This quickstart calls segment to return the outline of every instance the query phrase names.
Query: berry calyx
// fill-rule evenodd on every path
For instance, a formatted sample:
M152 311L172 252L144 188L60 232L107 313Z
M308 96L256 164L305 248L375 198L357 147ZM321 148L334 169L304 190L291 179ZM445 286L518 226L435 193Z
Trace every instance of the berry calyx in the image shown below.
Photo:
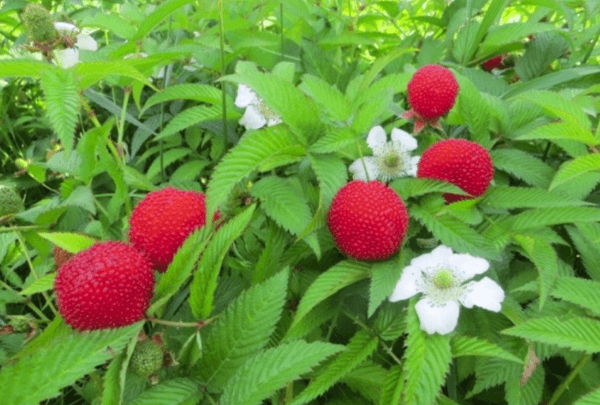
M205 195L201 192L180 190L170 187L150 193L136 205L132 213L130 220L129 238L133 246L140 250L151 261L154 268L161 272L165 272L177 251L188 236L196 230L202 228L206 222ZM218 219L220 214L216 213L213 220Z
M113 328L129 325L143 319L152 299L154 283L154 275L149 261L133 247L122 242L112 242L96 243L88 249L79 253L61 266L55 280L54 288L56 293L59 312L67 323L77 330L91 330Z
M327 224L330 231L339 250L350 257L359 260L385 260L397 252L405 236L409 220L408 213L404 204L396 192L380 181L365 182L360 180L354 180L340 189L334 198L328 213Z
M418 134L427 125L439 128L439 118L447 114L454 105L459 89L458 83L453 73L448 69L442 66L436 65L426 65L417 70L408 84L407 89L408 99L411 109L402 115L403 118L415 120L413 133Z
M75 256L75 254L67 251L58 246L55 246L53 250L54 259L58 269L62 266L62 265Z
M494 173L493 164L489 152L479 144L468 140L451 138L436 143L427 149L422 155L417 167L417 178L430 178L450 182L465 191L469 196L448 193L444 194L445 202L450 203L480 196L485 193L491 182Z
M133 371L142 377L146 378L153 374L157 373L162 367L164 354L162 346L153 339L149 339L138 342L132 354L130 361L130 366Z
M27 33L32 40L38 43L44 43L56 37L56 31L54 26L53 19L49 11L40 4L32 3L28 3L21 15L22 21Z

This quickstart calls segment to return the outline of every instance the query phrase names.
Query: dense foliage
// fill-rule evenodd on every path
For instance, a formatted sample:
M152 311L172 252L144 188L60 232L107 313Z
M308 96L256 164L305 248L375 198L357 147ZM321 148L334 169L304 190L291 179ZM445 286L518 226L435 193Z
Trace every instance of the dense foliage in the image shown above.
M8 404L209 404L232 405L285 404L441 404L600 404L600 128L598 124L600 3L594 0L469 0L363 1L48 0L8 0L0 8L0 402ZM166 268L156 271L152 302L138 303L146 315L126 318L127 326L111 329L68 325L59 291L73 298L70 315L90 306L111 317L107 308L137 286L118 275L120 268L135 269L128 256L88 255L108 282L80 293L76 281L54 287L58 267L88 274L73 255L105 241L129 242L131 214L146 195L169 187L205 193L199 206L204 219L181 234L179 213L150 205L159 220L149 249L161 249L171 231L185 239ZM339 190L354 178L372 175L378 161L394 166L451 137L477 143L477 164L445 152L438 155L465 179L491 160L494 180L486 179L476 193L444 176L419 176L416 166L383 178L393 191L392 203L342 196L340 214L328 223L328 211ZM408 103L407 86L419 68L432 64L448 67L459 86L445 96L452 109L440 119L415 116L416 107ZM370 245L360 239L383 237L388 205L402 208L400 238L369 261ZM427 279L428 261L440 259L442 251L467 264L464 289L445 266ZM451 297L459 324L425 316L422 301ZM415 143L389 158L398 140ZM473 289L484 284L494 297L475 296ZM356 222L361 233L349 236Z

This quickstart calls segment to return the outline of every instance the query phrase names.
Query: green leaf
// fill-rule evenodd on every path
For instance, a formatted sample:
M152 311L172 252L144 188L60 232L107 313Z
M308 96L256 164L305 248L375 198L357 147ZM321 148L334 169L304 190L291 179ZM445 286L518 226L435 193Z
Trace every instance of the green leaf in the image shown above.
M559 185L591 171L596 171L600 170L600 154L590 154L586 155L580 156L570 161L568 161L562 164L554 177L550 186L550 191Z
M539 285L540 291L539 307L541 309L544 304L552 286L558 275L558 258L556 253L551 244L541 237L525 235L514 235L513 237L521 246L525 251L538 270L540 281Z
M459 75L457 77L460 87L457 103L459 112L465 121L474 141L486 148L490 148L494 143L490 138L488 129L491 119L491 110L481 93L469 79L463 76Z
M451 341L452 353L453 357L470 356L479 356L500 358L522 364L522 360L493 343L475 337L467 336L457 336L452 336Z
M392 259L384 262L376 263L372 266L371 278L369 296L368 317L371 317L382 302L391 295L397 282L399 281L402 270L404 266L404 254L402 252L397 259Z
M380 401L380 405L397 405L401 403L402 395L404 388L404 380L402 377L402 367L399 365L395 365L390 368L387 377L384 382L384 389L383 389Z
M450 247L457 252L468 253L476 256L489 257L494 255L490 244L484 237L462 222L448 215L443 215L439 216L434 212L429 209L414 205L411 209L411 215L420 222L438 239L445 245Z
M321 274L310 286L302 298L292 324L292 328L318 304L345 287L365 278L369 276L370 265L368 263L351 261L342 261Z
M302 82L299 88L306 94L313 99L326 116L338 122L345 122L350 118L352 111L350 103L339 90L322 79L308 74L302 75Z
M589 310L596 316L600 316L600 282L580 278L568 277L559 277L551 293L552 296L581 306Z
M222 91L212 86L196 83L186 83L168 87L153 95L149 98L141 111L143 113L152 106L163 102L175 100L190 100L202 102L215 105L220 105L222 101ZM230 99L228 99L229 103L233 105Z
M570 122L561 122L559 123L554 123L541 126L515 138L517 140L537 140L541 139L548 140L570 140L580 142L592 146L598 144L599 142L590 131L585 129L583 126Z
M553 169L545 163L526 152L516 149L495 149L490 152L494 166L498 169L506 172L522 180L531 185L541 188L547 188L550 184L551 179L554 174Z
M310 151L316 153L326 153L335 152L346 147L351 144L357 142L360 138L357 132L350 128L344 127L330 129L327 134L319 139L317 142L310 146Z
M223 114L222 106L218 105L209 107L207 106L201 105L199 106L192 107L176 115L154 139L156 141L167 137L177 133L182 130L191 126L204 122L217 120L222 118ZM229 109L226 118L237 118L238 116L236 112Z
M555 86L584 78L588 76L596 74L600 71L600 67L596 66L582 66L573 68L561 70L556 72L550 73L516 86L512 86L508 92L504 94L502 98L509 99L527 91L535 89L549 89Z
M61 388L72 384L111 358L112 354L123 349L131 337L135 335L142 326L142 321L130 326L109 330L94 331L83 333L73 331L67 335L53 339L46 345L37 348L33 354L22 358L14 364L5 366L0 374L0 395L6 404L36 405L45 400L59 395Z
M600 224L594 223L580 223L573 226L565 226L566 229L574 243L577 250L581 256L585 269L590 277L596 281L600 281L600 255L597 254L600 250Z
M172 14L187 4L192 3L194 0L168 0L157 7L141 22L135 35L132 39L133 42L142 40L145 37L164 20Z
M251 195L261 200L261 207L269 217L285 229L295 235L299 235L308 225L311 220L312 216L311 212L303 192L299 187L294 186L290 180L274 176L267 176L258 181L250 190Z
M76 86L80 89L85 89L108 76L113 75L129 77L143 83L158 92L158 90L148 79L145 75L135 68L132 64L132 60L113 60L109 61L81 62L74 66L71 70L75 70L78 81Z
M344 186L348 180L348 173L347 168L342 159L332 154L318 155L309 154L308 156L312 167L316 175L322 199L323 206L328 208L333 198L340 188Z
M509 209L520 208L541 208L562 207L584 205L588 203L564 194L554 193L542 189L534 188L500 186L491 187L486 193L484 199L480 204L484 207Z
M177 405L187 403L193 398L197 399L192 403L197 403L202 395L199 385L190 379L186 378L174 378L160 383L147 390L126 405Z
M139 334L135 334L130 340L127 345L127 348L111 361L104 376L102 398L101 405L119 405L122 403L126 377L127 374L129 361L132 355L138 340Z
M574 405L595 405L599 403L600 403L600 387L578 399L577 401L572 404Z
M449 370L452 359L450 343L450 337L438 334L429 335L422 329L415 309L416 299L413 298L408 309L407 322L408 337L405 342L406 348L404 355L404 361L402 377L405 381L403 394L404 404L428 405L433 403L441 392L441 387Z
M379 364L369 360L363 362L355 369L349 373L340 381L351 388L354 392L358 393L363 397L368 399L374 403L379 404L385 382L388 375L388 370Z
M515 67L515 71L523 81L528 81L542 75L548 70L548 66L555 60L562 56L567 49L568 45L563 37L557 33L545 32L535 36L535 40L528 43L524 55L518 59Z
M421 179L405 177L403 178L395 179L390 183L390 187L392 188L405 200L411 197L419 196L430 193L449 193L463 195L468 195L462 189L448 182L431 179Z
M0 61L0 77L40 77L50 71L60 76L62 69L46 62L28 60L12 59L4 59Z
M543 367L537 367L524 385L521 385L520 379L514 378L506 381L505 387L507 403L518 405L539 405L544 391L545 372Z
M210 241L203 254L191 284L190 289L190 297L189 302L192 309L192 312L197 319L203 319L209 316L213 308L214 299L214 295L217 285L217 281L222 265L222 263L233 242L240 236L247 226L251 219L255 209L256 205L251 205L235 217L230 220L221 227Z
M316 376L306 389L296 396L290 405L300 405L311 401L315 398L324 393L337 382L353 370L374 352L378 344L378 338L363 330L359 330L352 338L348 344L345 351L324 367Z
M248 360L233 376L224 388L224 392L220 399L220 405L256 405L261 404L263 400L288 383L296 379L301 375L311 371L313 367L328 357L345 347L322 342L307 343L303 341L297 341L269 349Z
M32 283L26 288L19 293L20 295L29 296L41 292L52 290L56 274L57 273L50 273L43 276L36 280Z
M263 283L255 286L244 292L229 304L224 314L207 333L204 338L204 356L197 365L196 369L207 384L215 389L222 389L243 363L253 356L266 345L280 318L287 290L288 271L283 271Z
M481 23L478 28L475 38L471 41L467 52L466 53L466 60L470 60L474 55L476 50L492 26L497 23L509 0L493 0L490 4Z
M595 320L584 318L576 317L568 319L563 319L555 317L545 317L543 318L532 319L521 324L504 330L502 333L507 335L520 337L526 339L543 343L571 349L577 351L583 351L589 353L600 352L600 322Z
M52 243L70 253L77 253L86 249L93 245L97 240L86 235L66 232L39 232L38 234L42 237L52 242Z
M520 42L528 35L540 32L557 30L557 28L550 24L531 22L516 22L496 26L490 29L480 49L479 55L485 55L491 53L496 49L502 46L515 42Z
M560 118L563 122L568 123L575 124L588 132L591 128L590 120L579 105L575 102L559 93L543 90L532 90L518 96L518 98L523 99L540 106L546 114L553 118ZM564 129L569 130L569 126ZM590 144L594 145L595 143Z
M79 105L79 97L74 76L72 70L53 70L49 69L42 75L41 84L44 91L47 109L47 114L53 129L64 147L67 154L72 150L74 142L74 132L78 117Z
M285 164L302 159L305 154L304 147L298 143L294 136L281 125L277 125L260 130L249 132L242 137L239 144L233 148L229 152L217 166L214 171L207 192L207 214L210 218L218 207L225 203L228 196L235 185L261 166L267 165L272 160L282 157L288 158L288 162L281 162Z
M539 208L526 211L512 217L504 221L513 231L517 232L540 227L577 222L596 222L600 221L600 209L593 207L558 207L556 208Z
M187 237L183 244L177 251L166 271L161 277L159 282L155 288L153 299L154 303L147 312L156 314L179 289L186 282L197 263L209 240L209 236L212 231L210 226L204 226Z

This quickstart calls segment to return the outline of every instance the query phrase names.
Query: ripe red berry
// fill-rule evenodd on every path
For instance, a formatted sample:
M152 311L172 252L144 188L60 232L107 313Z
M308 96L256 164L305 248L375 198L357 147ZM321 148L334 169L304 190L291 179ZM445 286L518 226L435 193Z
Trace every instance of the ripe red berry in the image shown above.
M417 178L430 178L450 182L471 195L471 197L454 194L444 194L447 203L453 202L480 196L486 191L493 177L494 171L492 162L489 152L479 144L467 140L451 138L436 143L427 149L422 155L418 164L417 173Z
M204 226L206 222L205 195L201 192L180 190L170 187L161 190L149 193L144 199L139 202L133 211L130 220L129 238L133 246L146 255L152 263L154 268L161 272L165 272L172 260L176 252L190 234ZM219 217L218 213L214 217L215 221Z
M402 116L408 119L415 118L415 125L414 132L418 133L423 129L425 125L429 124L435 127L439 125L438 119L449 112L454 105L458 93L459 87L454 75L451 71L444 67L437 65L426 65L417 70L408 84L407 90L409 103L412 108Z
M481 65L483 69L489 72L497 68L497 69L501 69L505 67L503 62L504 58L504 55L498 55L494 57L487 60Z
M378 181L367 182L356 180L347 184L340 189L334 198L328 213L327 224L337 246L341 252L357 260L385 260L397 252L404 238L408 226L409 218L405 205L396 192L383 183Z
M134 323L143 319L152 299L154 282L154 275L149 261L133 247L122 242L112 242L96 243L88 249L79 253L70 260L62 265L56 277L54 286L57 298L59 312L67 323L77 330L91 330L120 327Z

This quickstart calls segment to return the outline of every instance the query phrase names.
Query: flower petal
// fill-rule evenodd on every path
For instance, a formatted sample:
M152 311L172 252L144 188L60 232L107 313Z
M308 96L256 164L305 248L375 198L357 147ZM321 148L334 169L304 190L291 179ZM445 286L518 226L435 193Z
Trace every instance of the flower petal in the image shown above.
M57 22L53 24L55 28L61 35L68 35L70 36L79 33L79 29L74 25L69 23L61 22Z
M447 301L443 306L435 305L430 299L424 298L417 303L415 308L421 324L421 329L425 330L428 334L432 334L436 333L445 334L452 332L456 327L459 315L459 304L455 301Z
M364 166L362 160L358 159L349 166L349 170L353 173L353 179L358 180L367 181L367 173L370 180L376 180L378 172L376 163L374 158L370 157L364 157ZM367 171L365 171L365 166L366 168Z
M248 105L245 112L243 116L240 120L239 123L248 129L258 129L263 127L267 122L264 116L260 112L254 105Z
M467 254L453 254L448 260L448 265L450 269L452 269L459 278L461 283L470 279L479 274L483 273L489 269L489 262L485 259Z
M242 108L246 107L251 104L257 102L257 96L255 92L248 86L241 83L238 88L238 92L236 97L235 104L237 107Z
M418 164L420 160L420 156L416 156L411 158L406 168L406 172L408 176L412 176L416 177L418 168Z
M97 51L98 47L97 42L89 35L83 35L81 34L77 36L77 41L76 46L81 50Z
M367 137L367 143L374 152L377 148L383 147L387 142L387 136L384 129L380 126L374 126L370 131Z
M499 312L501 309L501 303L503 302L505 295L501 287L494 281L487 277L484 277L483 279L477 282L470 282L466 287L465 293L460 299L460 301L465 307L470 308L474 305L495 312Z
M428 275L432 275L438 269L447 265L447 260L453 255L452 251L448 246L440 245L428 254L424 254L415 258L411 261L410 265L420 268L422 271Z
M70 48L62 50L55 50L54 55L58 65L64 68L68 68L75 65L79 62L79 51L74 48Z
M391 137L393 141L401 145L402 150L407 151L411 151L417 148L417 140L413 136L406 132L398 128L394 128L391 133Z
M275 114L273 114L268 117L267 118L267 126L271 126L281 124L282 122L282 121L281 117Z
M389 299L392 302L407 299L423 291L423 273L416 267L412 266L408 266L404 268L400 279L396 285L394 290Z

